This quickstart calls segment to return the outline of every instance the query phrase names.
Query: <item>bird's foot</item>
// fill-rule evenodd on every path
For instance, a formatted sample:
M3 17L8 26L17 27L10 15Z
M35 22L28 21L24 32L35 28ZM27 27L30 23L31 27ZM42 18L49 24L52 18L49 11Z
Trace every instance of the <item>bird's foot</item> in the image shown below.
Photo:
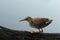
M41 33L44 31L39 31Z

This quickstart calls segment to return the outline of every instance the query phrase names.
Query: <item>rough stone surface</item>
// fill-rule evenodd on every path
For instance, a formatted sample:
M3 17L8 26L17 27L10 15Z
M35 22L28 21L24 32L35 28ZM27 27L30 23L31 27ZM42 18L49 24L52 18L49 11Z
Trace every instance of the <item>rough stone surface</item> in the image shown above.
M27 31L18 31L9 29L2 26L0 26L0 40L60 40L60 33L31 33Z

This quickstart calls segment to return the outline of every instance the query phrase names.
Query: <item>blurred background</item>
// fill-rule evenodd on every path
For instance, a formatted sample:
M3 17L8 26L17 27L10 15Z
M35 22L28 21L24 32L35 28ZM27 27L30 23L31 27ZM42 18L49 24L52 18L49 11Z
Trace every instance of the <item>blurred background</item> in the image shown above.
M37 29L29 27L28 23L26 22L19 22L19 20L20 20L26 17L26 16L37 17L45 17L51 19L53 19L53 22L48 26L44 28L43 27L44 32L53 33L60 33L60 17L59 19L60 15L60 0L0 0L0 26L3 26L10 29L17 30L24 30L22 31L28 30L32 30L36 31Z

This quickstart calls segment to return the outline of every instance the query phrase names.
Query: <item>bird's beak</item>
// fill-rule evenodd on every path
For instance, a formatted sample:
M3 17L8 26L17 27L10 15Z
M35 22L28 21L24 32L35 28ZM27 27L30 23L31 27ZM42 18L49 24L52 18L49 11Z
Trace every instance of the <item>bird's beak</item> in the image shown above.
M19 22L25 21L25 19L21 19L23 20L19 20Z

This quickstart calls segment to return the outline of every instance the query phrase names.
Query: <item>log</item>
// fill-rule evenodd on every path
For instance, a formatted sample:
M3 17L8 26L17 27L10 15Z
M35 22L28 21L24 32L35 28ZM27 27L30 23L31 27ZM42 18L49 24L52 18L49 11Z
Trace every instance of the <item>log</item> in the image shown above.
M0 26L0 40L60 40L60 33L31 33L27 31L19 31L6 28L2 26Z

